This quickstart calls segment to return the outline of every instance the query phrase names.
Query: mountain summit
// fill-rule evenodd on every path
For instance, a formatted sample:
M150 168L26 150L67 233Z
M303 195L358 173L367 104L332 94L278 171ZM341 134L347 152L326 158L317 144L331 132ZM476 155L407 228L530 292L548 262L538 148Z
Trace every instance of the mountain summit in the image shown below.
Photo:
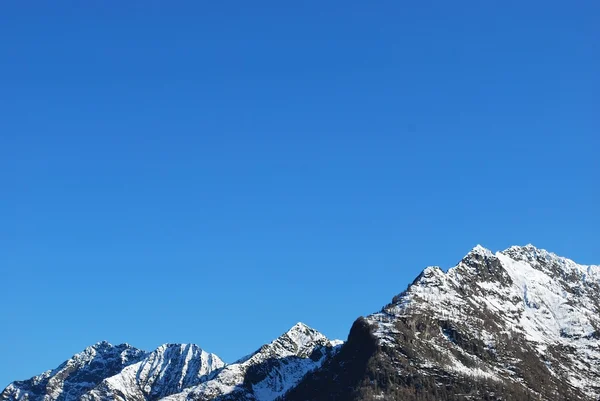
M271 343L264 345L254 353L228 366L215 354L207 353L195 344L166 344L149 353L134 348L126 344L116 346L103 342L87 348L59 366L31 379L12 383L0 395L0 401L106 401L211 400L218 399L271 400L281 395L299 382L306 373L319 367L323 361L335 353L342 342L328 340L324 335L302 323L298 323Z
M225 365L218 356L206 352L194 344L166 344L161 346L140 361L126 367L116 375L106 378L96 387L81 397L81 401L116 400L157 400L181 391L200 382L209 374Z
M429 400L600 401L600 266L583 265L531 245L515 246L496 253L478 245L446 272L435 266L427 267L408 287L378 312L355 320L346 342L328 340L323 334L299 322L278 338L232 364L225 364L218 357L190 344L165 344L149 354L125 344L116 346L103 342L87 348L58 367L31 379L12 383L0 395L0 401L163 401L256 400L260 401L381 400L424 401Z
M342 350L319 370L309 375L287 395L286 400L324 400L329 399L360 400L382 399L387 400L596 400L600 399L600 267L582 265L530 245L494 253L480 246L475 247L454 267L445 272L435 266L425 269L407 290L397 296L379 312L356 321Z
M145 352L125 344L115 346L107 342L100 342L75 355L53 370L47 371L26 381L17 381L10 384L0 395L0 400L5 401L71 401L78 400L85 394L96 387L106 378L119 373L127 366L141 360L146 356Z

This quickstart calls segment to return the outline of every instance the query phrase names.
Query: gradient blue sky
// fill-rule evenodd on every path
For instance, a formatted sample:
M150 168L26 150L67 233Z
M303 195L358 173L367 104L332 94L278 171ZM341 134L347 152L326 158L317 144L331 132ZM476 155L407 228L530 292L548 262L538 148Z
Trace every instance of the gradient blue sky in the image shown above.
M96 341L125 342L150 350L164 342L194 342L230 362L271 340L301 320L330 336L344 339L355 317L376 311L398 293L427 265L452 266L478 242L493 250L530 242L583 263L599 263L600 191L600 4L596 1L341 2L151 1L3 1L0 5L0 179L0 387L52 367Z

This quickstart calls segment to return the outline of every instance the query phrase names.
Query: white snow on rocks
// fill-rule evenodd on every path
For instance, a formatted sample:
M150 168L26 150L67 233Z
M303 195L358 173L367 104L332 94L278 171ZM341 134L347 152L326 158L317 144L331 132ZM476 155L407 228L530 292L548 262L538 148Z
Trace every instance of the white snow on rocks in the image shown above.
M396 330L393 323L399 318L419 314L431 316L441 321L462 323L473 329L467 334L481 340L491 348L495 347L494 335L482 329L484 325L477 316L485 316L476 312L489 311L495 316L507 335L517 333L523 336L538 353L541 360L546 360L546 353L550 348L568 350L563 356L571 362L563 366L548 366L554 374L558 371L567 376L572 384L591 396L600 396L598 384L591 390L600 371L600 266L580 265L568 259L530 245L522 247L511 247L504 251L494 253L478 245L464 257L461 262L446 273L435 267L428 267L405 292L394 298L394 302L380 312L367 317L374 327L374 333L382 345L394 346ZM470 376L491 375L492 372L460 366L460 362L456 361L451 369ZM496 374L510 374L501 371Z
M218 356L207 352L192 344L164 344L141 361L126 367L118 374L104 380L98 387L82 397L82 401L105 400L135 400L158 399L183 390L184 388L198 384L205 376L226 365Z
M254 353L236 362L226 366L215 374L212 378L196 386L188 388L180 393L169 396L163 401L184 401L190 398L204 400L238 392L245 395L250 390L256 399L260 401L271 401L283 394L300 381L304 375L320 366L328 354L335 352L341 341L330 341L324 335L302 323L298 323L287 332L272 342L262 347ZM251 390L243 386L245 380L251 383Z
M271 401L283 394L301 380L304 375L320 366L326 358L337 351L342 342L338 340L330 341L324 335L302 323L298 323L274 341L263 346L254 353L228 366L217 355L206 352L194 344L164 344L149 354L124 344L116 346L103 342L87 348L54 370L46 372L27 381L11 383L0 395L0 401L130 401L187 400L191 398L198 400L211 400L218 397L233 394L244 399Z

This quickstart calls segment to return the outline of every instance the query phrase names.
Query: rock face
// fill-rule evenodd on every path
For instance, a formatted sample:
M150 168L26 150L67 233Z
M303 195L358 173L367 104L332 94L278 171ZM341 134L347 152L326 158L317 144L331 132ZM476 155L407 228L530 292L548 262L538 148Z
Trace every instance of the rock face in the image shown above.
M381 400L424 401L429 400L600 401L600 267L583 265L528 245L494 253L478 245L454 267L445 272L436 267L427 267L409 287L380 311L354 322L346 343L331 340L300 322L271 343L262 346L254 353L230 365L194 345L167 344L150 353L125 345L114 346L104 342L88 348L54 369L26 381L13 382L0 395L0 401L159 401L256 400L260 401Z
M196 385L209 374L225 365L216 355L207 353L194 344L167 344L161 346L139 362L126 367L118 374L104 380L96 387L81 397L82 401L105 401L109 400L148 401L153 401L181 391L188 387Z
M11 383L0 395L0 401L110 401L205 400L224 399L270 401L281 395L299 382L306 373L317 368L338 349L341 342L329 340L319 332L299 322L287 332L272 342L263 346L259 350L235 363L227 365L217 357L192 344L166 344L149 353L124 345L114 346L105 342L97 344L76 355L54 370L46 372L29 380Z
M304 380L286 395L285 400L457 400L600 400L600 267L578 265L572 261L529 245L522 247L513 247L495 254L479 246L446 273L436 267L427 268L407 289L379 312L356 321L347 342L338 354L326 362L322 368L306 376Z
M165 401L206 400L250 400L271 401L283 394L299 382L305 374L317 368L338 349L341 342L337 341L330 341L319 332L299 322L287 332L271 343L263 346L254 353L228 366L217 372L208 380L183 392L166 398Z
M75 355L55 369L47 371L26 381L18 381L11 384L0 394L0 400L5 401L71 401L78 400L86 393L98 385L106 378L119 373L125 367L142 359L146 356L145 352L125 344L114 346L106 342L102 342L86 348L83 352Z

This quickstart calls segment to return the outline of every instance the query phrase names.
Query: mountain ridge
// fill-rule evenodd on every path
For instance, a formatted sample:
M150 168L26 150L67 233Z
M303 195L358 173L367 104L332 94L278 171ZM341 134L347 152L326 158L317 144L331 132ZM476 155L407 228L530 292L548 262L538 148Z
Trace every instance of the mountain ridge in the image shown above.
M193 344L165 344L150 353L125 344L114 346L106 342L95 343L56 368L28 380L11 383L0 395L0 401L174 401L248 400L257 401L379 400L541 400L598 401L600 397L600 265L580 265L572 260L528 244L494 252L480 245L475 246L454 266L445 271L437 266L426 267L409 286L379 311L355 321L346 342L331 340L303 323L298 323L274 340L232 363L227 364Z
M110 401L124 400L153 401L172 398L178 399L178 393L192 392L203 383L205 392L212 391L212 399L227 396L230 391L250 399L256 399L253 393L255 388L262 393L261 400L270 400L283 393L303 376L298 371L303 374L315 368L342 343L338 340L330 340L322 334L303 323L299 322L270 343L264 345L254 352L230 364L226 364L216 355L205 351L195 344L165 343L152 352L147 352L125 344L113 345L105 340L87 347L54 369L28 379L11 383L0 394L0 401ZM263 383L270 373L269 369L278 369L278 375L283 368L277 365L279 360L285 360L286 366L292 366L292 371L280 376L277 390L271 395ZM248 383L246 373L261 368L264 378Z
M492 400L597 400L600 396L600 305L600 268L596 265L579 265L571 260L529 245L494 253L481 246L476 246L456 265L445 272L436 266L424 269L407 289L396 296L380 311L356 321L344 348L354 346L354 355L360 355L365 348L372 351L358 359L344 356L344 349L321 369L309 375L284 398L288 401L329 399L366 400L384 399L403 400L473 399Z

